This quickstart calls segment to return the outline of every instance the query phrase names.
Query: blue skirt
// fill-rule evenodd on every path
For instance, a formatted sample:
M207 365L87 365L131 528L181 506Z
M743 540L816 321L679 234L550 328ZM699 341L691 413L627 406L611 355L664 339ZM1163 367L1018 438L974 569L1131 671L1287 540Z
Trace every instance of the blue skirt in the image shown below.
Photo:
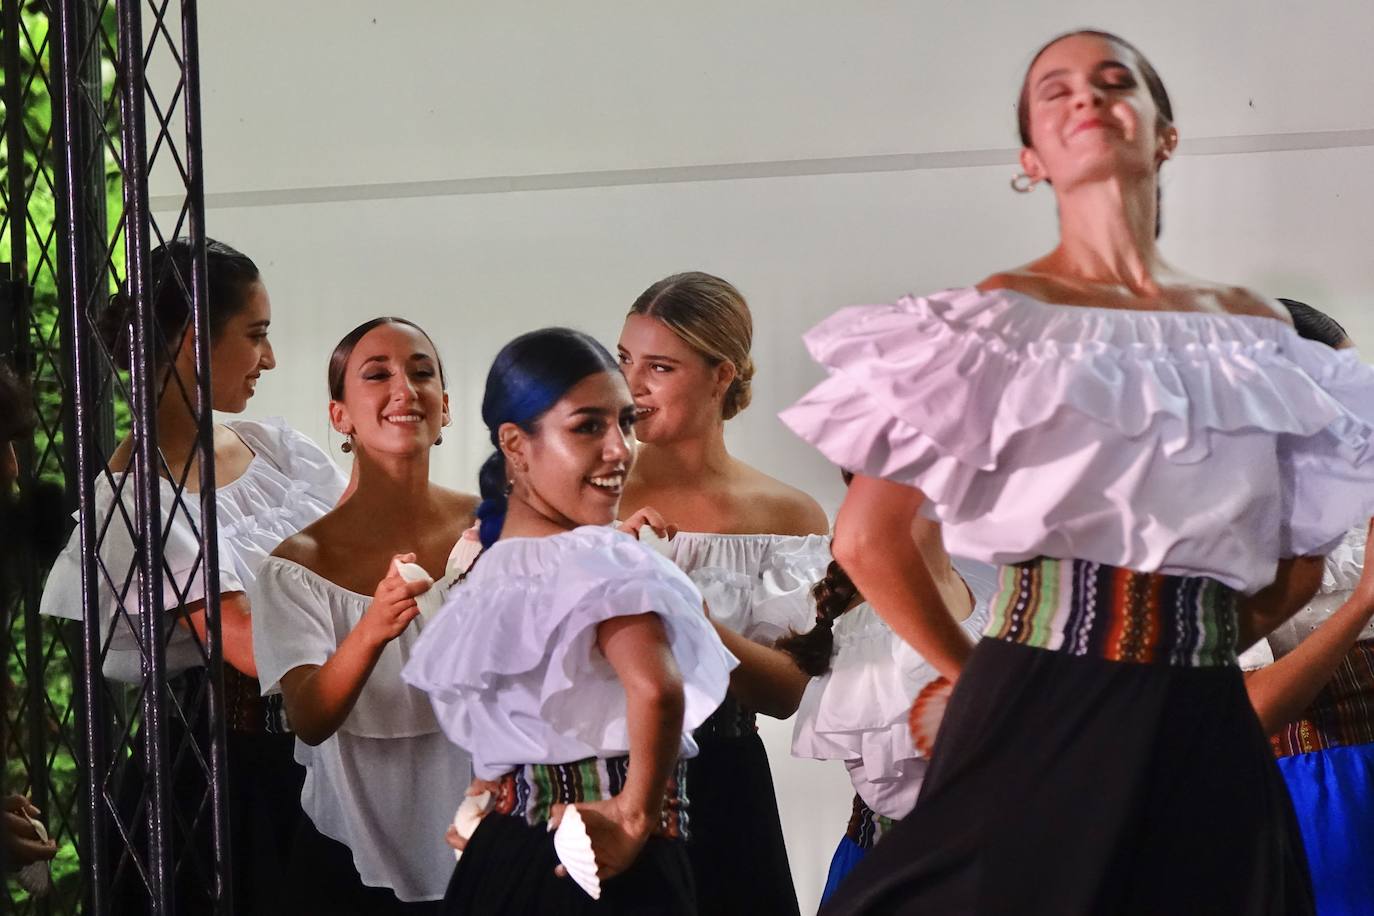
M1374 744L1362 744L1279 758L1277 762L1291 795L1306 849L1319 916L1366 916L1374 913Z
M844 879L863 858L867 851L847 835L842 837L832 858L825 887L822 894L821 903L826 903L836 891Z

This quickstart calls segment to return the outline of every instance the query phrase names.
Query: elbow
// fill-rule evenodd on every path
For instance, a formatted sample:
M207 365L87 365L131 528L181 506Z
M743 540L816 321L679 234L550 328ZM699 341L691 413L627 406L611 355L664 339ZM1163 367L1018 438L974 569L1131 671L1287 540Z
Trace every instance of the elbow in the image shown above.
M685 694L681 676L674 670L670 676L652 679L646 678L633 685L628 692L632 702L645 710L654 720L671 724L675 722L680 729L685 713Z
M325 742L331 736L320 730L308 727L303 727L293 721L291 724L293 732L297 738L310 747L317 747Z
M878 549L876 545L880 539L872 529L851 525L837 528L832 540L831 549L834 560L853 578L856 574L862 576L866 559L873 557Z

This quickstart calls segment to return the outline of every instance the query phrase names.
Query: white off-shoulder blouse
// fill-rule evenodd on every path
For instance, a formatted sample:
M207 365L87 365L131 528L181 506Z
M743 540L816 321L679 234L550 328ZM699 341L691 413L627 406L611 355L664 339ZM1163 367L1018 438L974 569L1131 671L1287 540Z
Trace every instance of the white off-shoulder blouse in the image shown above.
M793 630L800 632L808 631L815 621L815 605L810 591L823 576L831 560L828 535L723 534L679 531L670 541L654 540L652 544L685 573L700 590L713 620L755 642L769 646Z
M226 424L254 453L249 465L237 479L216 489L220 593L247 591L257 577L259 567L280 542L321 517L336 505L347 484L347 477L315 443L277 418L262 420L234 420ZM128 575L135 559L135 543L121 517L107 527L99 554L109 576L100 575L99 587L102 610L102 635L110 645L103 669L106 678L137 683L141 678L141 656L137 634L139 577ZM182 603L194 603L205 598L203 566L199 558L200 507L198 494L186 493L178 504L171 482L161 480L161 507L166 534L163 603L169 612ZM75 531L51 570L39 609L45 614L79 620L82 616L80 534ZM166 667L169 676L205 663L191 631L173 624L169 616ZM115 507L115 491L103 473L94 482L98 517L104 520ZM122 484L119 499L130 522L135 518L131 480ZM117 616L116 588L122 593L131 617ZM114 475L117 487L125 475Z
M685 708L682 756L697 753L690 734L721 703L737 660L726 650L703 612L701 595L683 573L632 536L608 527L586 526L548 537L499 540L482 555L463 583L451 590L445 605L420 634L402 675L409 684L427 693L446 735L472 754L476 776L492 780L524 764L550 764L622 756L629 752L624 688L596 645L597 625L615 617L654 613L661 618L684 685Z
M349 714L335 734L314 748L297 739L296 758L307 771L301 807L321 833L349 847L360 878L365 885L391 888L401 901L441 900L454 863L443 835L472 778L470 757L445 739L423 693L402 682L401 671L418 641L424 621L417 617L397 638L387 643ZM281 677L299 666L324 664L366 613L373 597L350 591L293 562L277 557L267 558L251 591L255 652L263 693L279 691ZM433 586L443 592L450 584L443 578Z
M889 628L866 601L846 613L835 621L831 671L810 681L798 711L793 733L793 754L798 757L844 761L857 794L878 814L895 819L904 817L914 806L928 761L914 748L907 718L916 695L940 673ZM976 643L988 620L989 604L998 587L997 569L981 562L955 558L954 565L974 596L974 610L960 625Z
M949 553L1000 565L1041 556L1084 559L1146 572L1211 577L1248 594L1270 583L1282 557L1327 553L1353 524L1374 514L1374 371L1353 352L1306 341L1277 318L1200 313L1135 311L1053 305L1013 291L964 288L882 305L845 308L806 334L807 347L830 376L782 415L783 421L842 468L918 487L927 496L926 511L941 522Z

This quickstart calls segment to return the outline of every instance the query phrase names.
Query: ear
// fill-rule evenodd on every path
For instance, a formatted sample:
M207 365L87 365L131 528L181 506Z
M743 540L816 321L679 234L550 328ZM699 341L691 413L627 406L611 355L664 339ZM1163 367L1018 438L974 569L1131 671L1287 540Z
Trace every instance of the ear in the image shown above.
M1035 151L1028 147L1023 147L1019 155L1019 159L1022 170L1033 182L1045 181L1047 177L1043 164Z
M1172 125L1167 125L1160 132L1156 158L1159 165L1171 159L1176 151L1179 143L1179 135L1177 129Z
M451 417L449 397L448 392L444 391L442 395L442 420L441 427L448 427L451 423Z
M509 467L517 467L527 463L528 439L528 434L516 424L507 422L502 424L498 427L497 436L498 446L506 458Z
M731 360L723 360L714 367L714 382L713 395L716 400L722 399L737 375L737 368Z
M353 425L346 409L342 402L331 400L328 408L331 425L335 431L345 436L353 434Z
M173 350L169 351L166 366L171 368L176 372L177 376L185 380L195 378L196 358L193 326L189 323Z

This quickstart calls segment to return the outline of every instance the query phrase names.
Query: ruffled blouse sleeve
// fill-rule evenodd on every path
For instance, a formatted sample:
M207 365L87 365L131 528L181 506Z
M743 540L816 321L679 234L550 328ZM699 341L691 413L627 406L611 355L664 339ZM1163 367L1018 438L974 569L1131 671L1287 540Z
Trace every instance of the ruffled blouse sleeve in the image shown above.
M939 672L892 630L866 602L845 613L835 623L831 671L809 682L794 724L792 751L797 757L846 760L855 789L872 809L890 817L905 817L914 801L924 767L909 730L908 713L919 691L939 677ZM977 641L988 620L989 606L998 586L997 571L977 562L957 558L954 565L974 596L974 610L960 625L971 641Z
M138 680L141 668L141 637L136 633L140 611L141 577L134 571L137 548L128 527L136 521L131 479L120 484L121 474L114 475L115 486L121 486L118 498L109 478L102 474L95 483L98 522L103 526L96 569L101 615L101 633L109 644L104 674L118 680ZM179 502L169 482L161 481L160 504L164 536L162 596L164 611L169 615L180 606L194 604L205 599L204 561L201 555L199 509L196 493L184 493ZM82 618L80 531L74 529L50 572L39 609L42 614L77 620ZM167 650L168 671L175 671L205 663L190 631L179 626L170 632ZM242 591L246 588L231 563L220 562L219 587L220 593ZM220 531L218 536L220 556L232 556L232 549Z
M545 762L550 749L547 731L589 749L594 756L628 750L625 690L595 644L598 624L617 617L653 613L660 617L685 687L684 731L698 727L726 696L729 673L738 661L726 650L704 616L700 593L680 570L629 535L609 529L586 527L553 537L500 541L486 552L463 583L451 590L446 605L424 630L402 675L408 683L428 693L448 738L473 754L478 775L494 776L521 762Z
M1350 350L1336 351L1302 339L1285 323L1264 317L1140 312L1047 305L1016 293L970 289L842 310L806 334L807 347L829 376L781 416L785 423L842 468L920 488L927 497L927 511L943 523L950 551L1000 565L1040 555L1083 558L1145 571L1214 576L1230 586L1251 592L1270 582L1279 557L1325 552L1354 522L1374 512L1374 372ZM1206 487L1210 511L1198 514L1195 494Z
M772 538L768 550L761 561L758 577L754 583L752 607L748 622L742 629L742 635L755 642L769 646L792 631L807 632L815 623L816 607L812 592L817 582L823 578L832 559L829 538L821 535L787 537L781 536Z
M277 557L267 558L251 591L255 659L263 694L280 691L281 677L300 666L325 664L367 611L371 597L351 592L297 564ZM407 738L438 732L438 725L424 695L408 686L401 678L401 671L420 636L422 621L418 617L395 638L385 644L348 716L338 730L362 738Z
M316 583L301 573L299 565L270 556L260 567L258 577L250 592L255 661L263 694L279 692L281 677L295 668L307 665L323 665L338 648L327 597Z

